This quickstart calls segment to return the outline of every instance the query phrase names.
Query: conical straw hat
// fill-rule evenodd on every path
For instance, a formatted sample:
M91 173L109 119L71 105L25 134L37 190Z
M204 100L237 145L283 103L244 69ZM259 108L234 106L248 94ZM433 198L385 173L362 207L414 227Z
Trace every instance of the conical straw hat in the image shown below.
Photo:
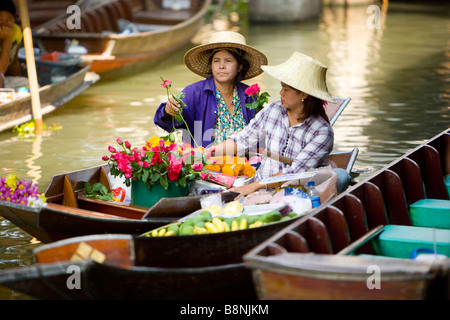
M230 49L234 48L242 50L244 54L243 58L249 62L250 67L244 78L245 79L250 79L262 73L261 66L268 63L267 57L260 51L246 44L245 37L238 33L230 31L215 32L210 39L209 43L195 47L190 50L185 54L184 59L185 64L190 70L199 75L206 78L211 76L211 67L209 61L210 56L214 50L219 48Z
M326 81L326 77L327 67L318 61L302 53L294 52L288 60L276 66L262 66L261 68L267 73L284 83L294 88L317 98L331 102L335 102L335 100L328 91Z

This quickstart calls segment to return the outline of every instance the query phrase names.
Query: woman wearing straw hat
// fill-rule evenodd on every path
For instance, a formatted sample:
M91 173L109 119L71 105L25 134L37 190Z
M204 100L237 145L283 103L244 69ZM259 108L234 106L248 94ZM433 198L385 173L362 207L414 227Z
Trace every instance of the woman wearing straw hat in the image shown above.
M284 164L276 160L264 157L256 173L255 182L236 188L229 189L243 195L247 195L260 189L277 187L277 184L261 185L258 180L278 175L302 172L324 165L326 160L333 148L334 134L323 106L325 101L333 102L335 101L328 91L326 83L326 73L327 69L324 65L308 56L295 52L287 61L276 66L261 66L264 71L275 78L281 81L280 101L275 102L258 113L252 121L241 131L215 147L215 156L226 154L242 154L247 150L253 148L253 144L258 140L257 135L263 128L266 132L266 148L272 153L287 157L294 160L291 165ZM340 177L338 172L339 189L345 189L350 177Z
M2 0L0 4L0 88L7 87L15 88L24 85L28 85L28 80L21 77L21 70L17 55L18 55L18 49L22 40L22 33L20 27L14 22L17 15L17 8L12 0ZM11 77L5 78L4 74L15 77Z
M251 97L245 95L245 90L248 86L240 81L252 78L262 73L261 65L267 64L267 58L263 53L247 45L244 37L239 33L227 31L214 33L209 43L195 47L187 52L184 58L185 64L190 70L206 79L187 86L183 91L185 95L183 101L186 105L183 109L182 114L197 143L204 147L223 141L230 135L244 128L256 114L256 110L250 110L244 105L253 101ZM168 132L173 130L172 118L178 114L180 106L174 99L170 98L170 100L160 105L154 116L154 123ZM177 129L185 129L185 123L175 121L174 124ZM185 140L188 135L183 135Z

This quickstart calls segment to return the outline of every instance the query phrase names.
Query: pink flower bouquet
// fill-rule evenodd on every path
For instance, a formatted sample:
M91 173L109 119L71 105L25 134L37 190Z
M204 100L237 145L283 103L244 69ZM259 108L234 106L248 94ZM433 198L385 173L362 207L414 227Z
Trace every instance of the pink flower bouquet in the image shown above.
M150 191L153 184L160 184L167 190L170 180L177 185L185 187L188 181L192 181L198 179L208 179L208 172L205 167L208 162L209 153L203 152L203 148L198 148L194 149L188 145L180 145L170 141L169 136L165 137L153 137L146 142L144 146L132 148L130 143L120 138L116 140L121 150L118 150L112 146L108 146L108 151L112 154L109 156L103 156L103 160L108 162L111 168L110 172L114 176L125 177L125 185L131 186L131 180L142 180Z

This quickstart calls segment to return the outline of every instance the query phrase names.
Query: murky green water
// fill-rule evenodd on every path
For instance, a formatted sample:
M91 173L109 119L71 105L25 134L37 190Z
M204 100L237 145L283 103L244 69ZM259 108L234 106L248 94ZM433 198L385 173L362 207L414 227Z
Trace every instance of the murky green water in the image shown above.
M266 53L270 64L277 64L287 59L295 50L314 57L328 66L328 85L332 95L353 98L334 126L336 139L335 151L348 150L356 146L360 152L354 169L363 178L450 126L450 26L449 9L442 6L404 5L392 4L381 8L380 29L371 29L366 25L371 13L366 12L367 6L348 7L325 7L319 19L293 25L252 25L244 22L242 28L232 25L245 35L249 44ZM135 76L99 83L51 115L44 118L46 124L60 124L62 129L36 139L22 139L11 133L0 134L0 176L14 173L21 178L33 179L39 183L43 192L53 174L95 166L102 163L101 158L107 151L107 146L120 136L138 145L148 138L161 132L153 123L153 113L160 102L166 99L160 76L172 81L175 92L200 78L189 71L182 62L183 51L153 69ZM0 218L0 269L26 265L32 262L31 250L40 244L8 221ZM271 93L271 101L278 99L279 82L263 74L247 83L259 82L263 90ZM27 299L22 295L0 287L0 299ZM215 29L230 28L224 21L215 21ZM197 39L204 38L212 28L208 24Z

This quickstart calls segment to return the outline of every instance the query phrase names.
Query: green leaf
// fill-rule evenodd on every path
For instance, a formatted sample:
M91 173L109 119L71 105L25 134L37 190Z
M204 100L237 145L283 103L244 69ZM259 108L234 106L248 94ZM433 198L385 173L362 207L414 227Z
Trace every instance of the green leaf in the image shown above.
M145 183L147 182L149 174L149 171L147 170L145 171L144 172L142 177L142 181Z
M161 186L162 186L166 189L168 189L168 180L167 176L163 176L160 178L160 182Z

